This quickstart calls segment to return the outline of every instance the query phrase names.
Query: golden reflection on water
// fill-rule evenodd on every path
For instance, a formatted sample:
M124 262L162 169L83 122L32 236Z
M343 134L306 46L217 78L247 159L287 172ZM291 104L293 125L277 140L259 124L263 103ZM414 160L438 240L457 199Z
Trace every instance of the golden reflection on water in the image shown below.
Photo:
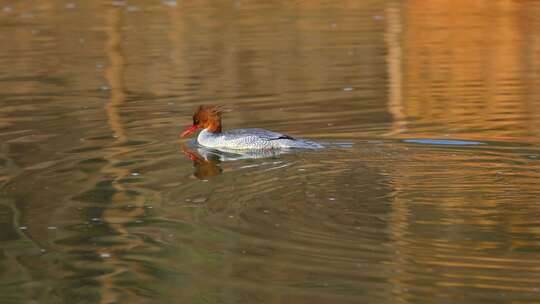
M532 2L500 1L495 2L477 1L463 5L461 1L413 1L403 7L400 18L406 30L402 31L399 44L395 43L389 46L402 50L402 80L405 84L403 88L402 106L406 121L413 126L418 125L421 133L427 136L443 132L471 137L507 138L518 137L533 140L539 136L540 107L536 100L540 93L538 84L540 37L537 33L540 26L537 18L532 18L540 13L540 7ZM400 87L392 86L391 91Z
M117 254L122 251L127 251L131 248L141 245L140 239L131 237L124 224L131 222L144 213L143 202L139 199L130 200L126 195L126 190L119 181L131 175L129 169L114 167L123 160L118 156L127 153L130 149L121 147L128 140L119 111L126 98L124 80L124 71L125 61L122 51L122 21L124 12L117 8L110 8L107 13L106 21L107 23L106 30L108 37L105 51L109 60L109 65L105 71L105 75L110 89L110 100L105 107L109 125L114 134L115 142L118 146L116 153L111 155L105 155L108 163L102 171L105 176L110 176L114 179L111 184L116 191L111 198L112 203L121 204L129 200L135 205L129 212L118 208L106 208L102 215L103 222L112 228L118 233L117 238L125 240L120 244L97 249L97 255L109 257L102 261L106 268L114 269L107 274L97 277L102 286L100 303L110 303L119 302L119 297L115 291L116 278L129 270L122 261L118 259Z

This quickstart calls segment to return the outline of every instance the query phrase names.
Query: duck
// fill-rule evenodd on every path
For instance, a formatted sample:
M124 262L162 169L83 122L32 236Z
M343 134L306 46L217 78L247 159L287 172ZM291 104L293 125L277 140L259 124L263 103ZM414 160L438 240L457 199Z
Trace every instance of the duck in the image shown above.
M197 137L197 143L202 146L215 149L244 150L275 149L318 149L323 148L323 145L310 140L295 138L289 135L258 128L251 128L237 129L226 131L222 131L222 118L223 112L222 107L213 105L201 105L192 117L193 121L192 125L179 135L183 138L187 137L194 133L199 129L202 129Z

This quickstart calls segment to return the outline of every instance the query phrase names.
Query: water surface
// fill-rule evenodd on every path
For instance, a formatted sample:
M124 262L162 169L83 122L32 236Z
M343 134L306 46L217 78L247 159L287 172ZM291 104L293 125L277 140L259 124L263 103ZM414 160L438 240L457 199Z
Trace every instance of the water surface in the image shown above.
M530 303L540 300L540 64L540 5L533 1L462 2L458 1L369 1L336 3L320 1L226 1L215 3L180 1L53 1L17 2L0 5L0 40L0 83L0 303ZM202 103L222 104L230 111L225 114L225 128L258 127L331 144L327 149L241 157L204 152L177 135L190 124L193 111Z

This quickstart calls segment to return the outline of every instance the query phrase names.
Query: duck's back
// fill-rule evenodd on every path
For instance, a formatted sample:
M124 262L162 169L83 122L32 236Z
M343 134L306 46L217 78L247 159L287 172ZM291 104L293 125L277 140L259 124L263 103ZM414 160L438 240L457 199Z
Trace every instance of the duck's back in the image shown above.
M279 133L257 128L249 128L247 129L236 129L221 133L212 133L205 130L201 131L198 137L199 144L209 147L218 148L220 147L232 149L261 149L284 148L320 148L322 146L313 142L293 138L293 137Z

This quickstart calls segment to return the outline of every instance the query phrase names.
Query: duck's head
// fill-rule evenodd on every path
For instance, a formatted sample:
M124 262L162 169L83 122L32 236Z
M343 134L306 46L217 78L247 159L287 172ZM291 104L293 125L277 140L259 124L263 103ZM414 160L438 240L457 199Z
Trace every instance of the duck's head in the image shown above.
M193 133L199 128L205 129L210 132L217 133L221 132L221 120L222 110L218 106L208 105L201 105L193 116L193 125L181 133L181 137L187 137Z

